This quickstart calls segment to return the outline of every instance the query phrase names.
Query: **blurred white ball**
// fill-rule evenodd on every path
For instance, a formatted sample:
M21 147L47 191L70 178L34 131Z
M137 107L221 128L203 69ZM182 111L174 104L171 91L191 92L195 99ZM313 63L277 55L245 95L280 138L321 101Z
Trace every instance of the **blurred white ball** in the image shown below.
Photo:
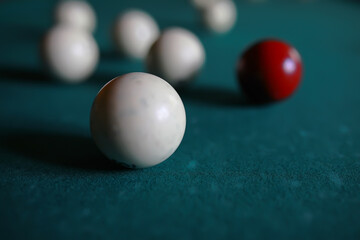
M214 32L219 33L223 33L227 32L235 25L237 16L237 12L236 7L233 1L229 0L219 0L221 1L216 1L208 5L202 9L202 20L206 27Z
M159 34L159 28L157 24L153 18L148 14L142 11L138 10L130 10L120 15L119 15L115 22L113 30L113 35L115 43L119 50L121 52L126 56L133 58L141 59L145 58L150 48L154 41L158 38Z
M203 46L199 39L191 32L185 29L176 27L165 30L152 46L146 60L146 67L149 72L159 76L167 81L172 85L176 87L192 80L198 73L202 67L205 61L205 51Z
M79 0L63 0L65 1L60 1L55 10L55 19L58 24L65 24L77 28L92 32L95 30L96 24L96 15L94 10L89 3Z
M46 63L50 69L59 80L68 83L78 83L86 80L94 71L97 65L99 58L99 50L96 41L90 33L86 31L80 31L71 27L63 25L58 25L50 30L45 37L43 44L43 52Z
M197 8L200 9L201 9L215 2L219 1L221 0L190 0L192 5Z

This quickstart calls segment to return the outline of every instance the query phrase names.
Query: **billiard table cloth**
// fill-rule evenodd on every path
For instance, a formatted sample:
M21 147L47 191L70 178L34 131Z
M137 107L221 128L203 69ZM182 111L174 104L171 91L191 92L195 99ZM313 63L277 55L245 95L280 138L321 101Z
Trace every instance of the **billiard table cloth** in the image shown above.
M360 1L253 1L236 1L238 12L237 24L231 32L221 35L212 34L202 28L198 14L187 0L122 1L102 0L89 1L97 12L98 24L94 35L101 49L101 60L93 76L83 84L67 85L54 82L42 65L39 50L42 37L53 24L52 14L55 1L32 0L0 1L0 239L360 239L360 26ZM91 137L89 127L89 114L93 100L100 88L115 76L134 71L146 71L141 61L125 59L117 54L111 42L110 26L118 13L129 8L140 8L151 14L157 21L161 29L173 26L181 26L194 32L203 43L206 51L206 64L196 80L188 89L179 91L187 112L187 128L182 144L168 160L155 167L139 170L125 169L107 159L97 148ZM235 76L235 68L238 57L249 45L263 38L277 38L287 41L297 48L303 58L304 74L300 88L291 98L275 104L259 105L250 104L243 98Z

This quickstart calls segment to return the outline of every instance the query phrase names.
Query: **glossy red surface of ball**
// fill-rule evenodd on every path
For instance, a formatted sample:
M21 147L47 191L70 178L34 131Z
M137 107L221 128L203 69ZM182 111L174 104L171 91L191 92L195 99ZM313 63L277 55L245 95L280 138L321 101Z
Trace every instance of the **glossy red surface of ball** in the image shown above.
M254 100L267 101L278 101L286 98L293 94L301 81L303 67L300 55L296 49L288 44L278 40L265 40L257 43L248 48L238 61L237 70L237 74L239 82L243 90L248 97Z

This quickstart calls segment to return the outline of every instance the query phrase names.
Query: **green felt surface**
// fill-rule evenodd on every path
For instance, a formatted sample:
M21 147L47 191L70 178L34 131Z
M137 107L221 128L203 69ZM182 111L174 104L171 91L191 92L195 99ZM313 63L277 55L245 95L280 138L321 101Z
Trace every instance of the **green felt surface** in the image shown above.
M101 62L95 74L86 84L71 86L54 83L42 70L38 50L39 40L52 23L53 1L1 1L0 9L0 239L215 239L224 238L241 239L282 239L360 239L360 66L360 3L355 1L292 1L271 1L261 4L238 3L238 21L235 29L228 34L219 36L208 33L199 27L196 13L186 1L109 1L91 0L98 14L99 23L95 36L101 48ZM109 35L111 22L118 12L129 7L139 7L151 13L163 28L176 25L185 27L195 32L204 44L207 56L206 66L193 86L181 95L187 112L187 129L182 144L172 157L158 166L142 170L125 170L107 161L92 141L89 130L89 113L92 102L101 86L115 76L132 71L144 71L143 63L119 58L113 51ZM237 56L251 43L264 37L277 37L292 43L302 55L305 69L302 85L296 94L286 101L268 106L256 106L248 105L239 100L240 92L236 83L234 71Z

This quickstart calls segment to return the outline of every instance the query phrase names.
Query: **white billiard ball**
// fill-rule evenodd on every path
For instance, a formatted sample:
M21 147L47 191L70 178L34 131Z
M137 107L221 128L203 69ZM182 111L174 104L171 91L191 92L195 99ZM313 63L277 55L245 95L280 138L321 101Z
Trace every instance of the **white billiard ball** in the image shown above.
M148 14L142 11L138 10L129 10L124 13L120 14L115 21L113 29L113 37L115 44L120 52L128 57L140 59L144 59L154 41L158 38L159 34L159 28L157 24L153 18Z
M197 8L200 9L201 9L217 1L220 1L218 0L190 0L192 5Z
M94 10L89 3L85 1L77 0L63 0L56 6L55 11L55 20L57 24L65 24L77 28L92 32L95 30L96 24L96 15Z
M237 16L237 12L236 7L233 1L229 0L220 0L208 5L202 9L202 20L206 27L214 32L219 33L224 33L229 31L235 24Z
M45 37L42 48L45 62L57 79L63 82L70 83L78 83L86 80L94 71L97 65L99 58L99 50L96 42L92 35L88 32L79 30L63 25L58 25L50 30Z
M173 87L178 87L187 83L194 79L202 67L205 61L205 51L203 46L199 39L191 32L185 29L176 27L165 30L152 46L146 59L146 65L147 71L159 76L169 82Z
M106 84L99 92L94 101L91 112L90 121L90 126L92 135L95 142L99 148L108 158L116 161L127 167L134 168L144 168L153 166L162 162L171 156L181 143L185 131L186 123L186 116L184 106L181 99L175 90L164 80L154 75L146 73L136 72L123 75L115 78Z

